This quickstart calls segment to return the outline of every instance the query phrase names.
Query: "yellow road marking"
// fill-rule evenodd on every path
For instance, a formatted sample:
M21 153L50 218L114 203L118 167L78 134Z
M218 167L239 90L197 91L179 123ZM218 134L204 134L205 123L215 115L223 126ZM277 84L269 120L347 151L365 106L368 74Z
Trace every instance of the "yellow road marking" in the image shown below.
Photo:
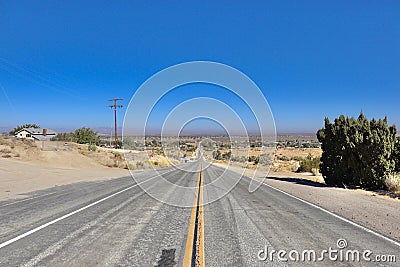
M203 191L204 180L203 177L202 177L200 187L200 199L199 212L198 217L199 215L198 222L198 248L197 261L198 265L196 266L205 266L204 261L204 220ZM201 169L200 172L201 177L202 175L202 171ZM201 168L202 169L202 165Z
M196 186L195 198L191 214L187 238L183 263L183 267L191 267L193 264L193 259L195 262L195 266L204 267L204 220L203 197L203 188L202 169L202 165L200 165L200 169ZM197 255L193 255L193 247L195 243L196 245L195 250ZM196 229L197 231L197 240L194 240ZM196 224L196 218L197 220L197 227Z
M192 257L193 244L196 215L197 201L197 197L198 191L196 186L195 198L192 210L189 227L188 232L186 245L184 257L183 266L188 267L192 266L191 265ZM199 180L200 178L200 172L199 174Z

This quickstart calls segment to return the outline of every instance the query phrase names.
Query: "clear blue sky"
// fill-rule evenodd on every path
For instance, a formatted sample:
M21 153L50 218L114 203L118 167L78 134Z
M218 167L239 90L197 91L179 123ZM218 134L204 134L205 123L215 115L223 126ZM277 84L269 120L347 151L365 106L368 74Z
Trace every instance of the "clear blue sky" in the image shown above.
M154 73L174 64L196 60L209 60L231 65L248 75L262 90L270 105L275 118L278 132L314 132L323 125L323 117L333 118L341 114L357 116L361 110L369 117L387 117L400 128L400 1L269 1L137 1L0 1L0 127L13 127L20 123L36 123L49 128L108 127L112 126L112 111L106 107L108 98L123 97L125 106L137 88ZM124 108L118 117L121 123Z

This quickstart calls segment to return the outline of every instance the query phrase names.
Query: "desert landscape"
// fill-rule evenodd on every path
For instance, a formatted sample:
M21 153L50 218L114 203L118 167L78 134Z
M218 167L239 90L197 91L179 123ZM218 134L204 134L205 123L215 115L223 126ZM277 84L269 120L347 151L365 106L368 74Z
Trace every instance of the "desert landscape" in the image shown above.
M197 152L197 143L205 137L182 137L179 155L174 157L166 157L158 138L152 136L147 143L152 144L145 148L138 146L134 149L118 149L93 146L71 142L57 141L48 141L44 142L17 138L1 134L0 139L0 189L0 199L24 198L24 193L50 187L85 181L90 181L116 178L130 175L129 171L140 171L153 168L161 168L182 163L182 158L194 158ZM322 151L315 137L311 136L294 137L290 136L279 136L276 149L263 149L255 147L246 148L227 148L227 140L220 137L216 143L217 147L203 152L206 159L222 166L230 165L234 167L247 169L246 174L251 177L256 169L265 176L269 170L271 176L276 177L300 179L318 183L324 185L324 179L318 171L302 171L300 168L301 162L310 157L317 160L321 157ZM273 162L259 163L255 164L252 158L260 156L261 152L275 153ZM238 158L248 158L248 160L214 159L213 152L217 150L223 155L230 152ZM377 195L388 196L395 200L399 196L395 192ZM312 147L301 145L306 144L312 144ZM19 178L15 179L16 173Z
M396 223L400 218L396 211L400 206L399 186L395 186L391 191L383 190L366 190L359 188L346 189L328 186L319 171L321 162L322 151L320 143L315 135L279 135L274 142L262 143L257 135L244 138L237 137L233 142L229 136L181 136L178 141L174 138L162 138L158 136L149 136L144 139L133 136L125 138L120 149L107 145L108 137L99 138L98 134L88 128L81 128L74 132L59 134L50 140L40 141L27 138L18 138L6 134L0 135L0 201L17 201L25 198L30 199L33 191L83 182L90 182L114 179L122 177L128 177L132 174L155 168L162 168L196 161L201 146L201 154L207 161L225 169L238 173L257 179L261 179L266 184L352 220L393 238L400 239L399 227ZM77 139L88 135L91 139ZM378 216L383 212L386 216ZM85 132L83 136L77 133Z
M48 141L44 142L17 138L10 136L2 135L0 138L0 199L4 199L25 198L24 193L56 186L85 181L91 181L116 178L130 175L130 171L149 169L153 167L165 167L170 165L170 162L160 155L155 155L147 157L147 153L142 151L126 151L119 149L96 147L94 148L87 145L70 142Z
M128 150L98 147L93 151L88 145L69 142L44 142L16 138L2 135L0 139L0 200L17 200L29 197L29 192L59 186L81 182L85 182L107 180L131 175L129 171L140 172L146 169L167 167L182 162L176 159L168 159L163 155L161 147L155 142L148 149ZM321 148L315 147L300 147L295 144L290 144L280 136L281 144L276 148L274 160L271 166L249 162L241 162L221 159L221 160L212 159L212 153L205 150L204 154L216 165L240 173L246 168L244 175L258 179L267 178L264 182L291 194L372 228L394 238L400 239L399 226L393 222L400 220L400 216L396 211L400 204L400 195L395 192L374 191L368 191L360 189L349 190L325 186L324 179L319 173L305 172L298 172L302 160L308 157L319 158L322 152ZM181 139L182 145L181 156L194 156L197 148L192 136ZM252 147L250 151L249 158L259 156L262 149ZM247 150L242 148L236 148L235 154L242 157ZM222 144L221 154L231 151ZM378 216L382 211L386 213L385 217ZM370 220L374 216L380 220ZM220 140L220 145L227 141ZM153 136L150 140L158 140Z
M114 154L110 151L100 151L93 153L87 152L87 146L75 144L60 145L57 151L52 149L48 151L41 150L41 142L31 140L17 139L13 137L0 136L0 189L0 199L6 199L23 198L25 193L50 187L79 182L115 178L130 175L126 169L114 167L119 159L121 164L123 164L122 158Z
M294 1L182 1L71 1L1 1L0 103L0 266L148 266L157 267L196 266L399 266L400 256L400 89L400 56L399 49L400 1L314 1L310 3Z

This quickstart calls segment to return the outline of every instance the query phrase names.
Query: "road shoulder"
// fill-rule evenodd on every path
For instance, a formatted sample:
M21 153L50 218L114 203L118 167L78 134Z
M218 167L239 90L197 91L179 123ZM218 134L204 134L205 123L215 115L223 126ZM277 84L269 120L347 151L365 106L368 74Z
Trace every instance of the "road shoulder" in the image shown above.
M327 187L317 183L307 181L297 174L285 173L270 173L259 171L255 177L259 179L267 176L264 183L311 203L377 232L397 241L400 241L400 201L397 199L393 199L386 197L382 197L375 193L362 190L352 190L339 188ZM237 167L231 167L228 169L242 174L242 169ZM221 163L216 166L224 167ZM246 175L250 174L246 171Z

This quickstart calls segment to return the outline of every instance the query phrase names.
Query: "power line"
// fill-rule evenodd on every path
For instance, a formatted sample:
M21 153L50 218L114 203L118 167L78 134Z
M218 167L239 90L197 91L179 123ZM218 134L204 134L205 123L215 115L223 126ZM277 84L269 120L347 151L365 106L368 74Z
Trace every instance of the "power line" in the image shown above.
M117 108L122 108L122 105L117 105L117 101L123 100L123 98L112 98L114 99L109 99L109 101L113 101L113 105L109 105L109 107L114 109L114 148L118 148L118 142L117 125Z

